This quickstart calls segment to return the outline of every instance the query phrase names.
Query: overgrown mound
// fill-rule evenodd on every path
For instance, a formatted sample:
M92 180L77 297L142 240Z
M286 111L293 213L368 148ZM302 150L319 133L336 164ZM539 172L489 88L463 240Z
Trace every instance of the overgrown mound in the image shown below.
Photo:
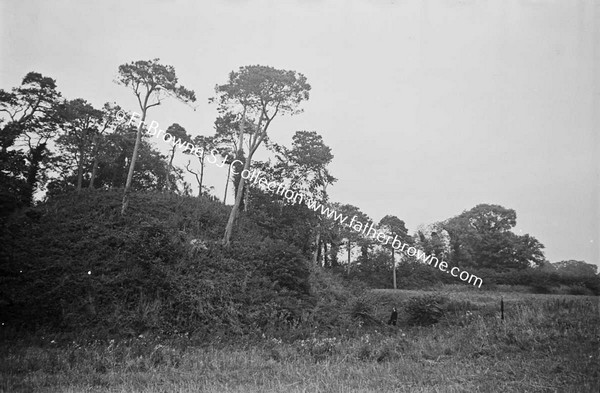
M204 198L183 197L159 193L133 194L126 217L120 217L122 192L118 190L65 195L13 215L4 223L0 237L0 313L3 323L16 329L44 329L70 331L85 329L108 334L137 334L148 331L168 332L193 332L197 334L239 334L263 332L296 322L320 308L333 306L319 305L311 293L309 268L302 254L293 246L283 241L264 237L253 223L242 219L236 233L236 241L230 249L224 249L219 243L230 208Z

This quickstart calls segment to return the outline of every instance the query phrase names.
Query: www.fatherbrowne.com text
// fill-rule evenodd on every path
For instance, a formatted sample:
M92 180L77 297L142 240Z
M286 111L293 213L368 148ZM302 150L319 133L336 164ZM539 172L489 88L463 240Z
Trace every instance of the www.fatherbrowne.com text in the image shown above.
M385 245L391 244L394 249L423 262L438 268L442 271L480 288L483 283L482 279L466 271L462 271L457 267L449 268L448 263L424 252L400 241L396 236L392 237L374 228L374 223L362 223L354 216L347 222L349 217L335 211L304 194L289 189L283 184L272 181L268 182L260 170L244 170L240 173L235 171L233 163L238 162L243 165L244 163L239 160L232 160L230 167L234 174L240 174L245 180L262 189L282 196L292 203L300 203L305 202L308 207L314 211L333 219L359 233L372 238ZM179 139L159 128L158 122L153 121L146 127L146 133L158 139L161 135L164 142L169 142L173 146L177 146L201 158L203 154L203 148ZM206 158L209 163L216 164L220 153L216 150L212 150ZM127 125L137 122L137 127L142 123L140 114L133 111ZM117 119L121 121L127 117L126 112L121 110L117 114ZM218 167L223 167L230 157L226 156Z

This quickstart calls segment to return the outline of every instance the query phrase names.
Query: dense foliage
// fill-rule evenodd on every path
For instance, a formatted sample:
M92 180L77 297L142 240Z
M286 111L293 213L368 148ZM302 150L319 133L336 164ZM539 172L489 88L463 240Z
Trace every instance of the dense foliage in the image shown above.
M406 309L408 316L408 323L413 325L426 326L434 324L440 320L444 314L443 304L445 299L441 296L436 294L429 294L409 299Z
M241 222L243 229L232 249L223 249L216 240L226 218L227 207L203 198L179 197L167 194L153 193L136 193L130 214L122 219L118 213L120 192L88 192L61 196L15 215L6 224L2 232L0 258L2 298L1 313L9 324L32 328L43 326L64 329L93 328L118 333L139 333L146 330L175 331L202 331L209 333L217 331L246 332L279 322L278 316L298 318L303 310L312 308L316 302L310 291L308 267L301 253L294 247L281 240L260 239L259 230L250 222Z

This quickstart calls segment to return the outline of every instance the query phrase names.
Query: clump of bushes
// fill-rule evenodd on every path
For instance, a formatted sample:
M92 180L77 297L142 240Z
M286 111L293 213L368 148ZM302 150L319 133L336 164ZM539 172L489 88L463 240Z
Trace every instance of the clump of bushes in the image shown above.
M353 318L359 318L365 315L368 315L372 313L373 307L369 300L364 295L360 297L352 298L348 305L348 311Z
M406 306L406 312L408 316L407 322L412 325L425 326L431 325L436 323L443 317L444 313L443 303L448 302L446 298L438 294L428 294L422 296L414 297L409 300Z

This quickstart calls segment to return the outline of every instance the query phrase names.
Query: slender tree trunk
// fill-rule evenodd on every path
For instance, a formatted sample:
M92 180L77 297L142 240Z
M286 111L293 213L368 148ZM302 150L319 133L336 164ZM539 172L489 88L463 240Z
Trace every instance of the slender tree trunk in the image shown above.
M167 172L166 177L166 184L167 192L170 192L171 190L171 183L170 176L172 168L173 168L172 163L174 158L175 150L175 145L172 150L172 154L171 155Z
M351 243L349 239L348 244L348 256L347 271L348 276L350 272L351 256Z
M27 175L25 188L22 195L23 195L22 199L24 203L28 206L33 206L33 195L38 179L38 175L40 167L40 164L44 156L44 152L46 148L46 144L42 143L35 148L31 150L30 155L30 164Z
M227 174L227 177L225 189L223 203L225 206L226 202L228 188L228 185L230 180L231 166L232 165L230 162L229 167Z
M229 247L231 243L231 239L234 223L238 213L240 204L242 199L245 182L245 178L241 177L240 180L236 196L235 202L230 213L225 232L224 236L222 241L224 246ZM244 170L249 169L251 157L249 156L246 160L244 166Z
M237 174L234 173L233 177L234 195L238 196L237 195L238 191L242 188L242 198L240 204L241 205L237 207L239 211L245 211L245 202L246 192L245 187L241 186L242 175L241 174L245 168L245 163L246 159L244 156L242 151L238 151L236 158L239 162L234 164L233 167Z
M222 242L225 247L229 247L231 243L231 239L233 228L243 196L243 193L245 184L245 180L240 174L240 180L237 188L235 201L230 213ZM246 108L245 106L243 112L239 130L239 139L237 157L241 157L243 154L243 136L245 125L245 120ZM249 169L252 157L252 151L250 150L244 164L244 170Z
M327 242L325 241L322 242L323 246L323 267L327 266L328 262L327 253Z
M189 167L191 163L192 162L188 160L188 164L186 165L186 169L187 171L195 176L196 180L199 185L198 198L200 198L202 194L201 182L199 177L197 173L189 169Z
M245 187L243 197L243 202L240 207L242 211L246 212L248 210L250 195L250 191L249 187L247 190Z
M92 171L90 181L88 188L93 189L95 189L94 183L97 172L98 162L98 152L99 148L98 147L99 139L97 135L94 138L94 148L92 153L93 155L93 160Z
M396 289L397 289L396 275L396 264L394 250L392 247L392 254L393 272L393 288Z
M98 165L99 163L97 157L95 157L93 161L92 171L90 181L89 188L93 190L95 188L94 184L97 172Z
M321 262L322 260L322 242L320 239L318 246L317 263L319 264L323 263Z
M313 254L313 264L315 264L316 265L318 260L320 245L320 239L321 235L320 230L320 223L317 227L316 240L316 248Z
M144 107L142 111L142 117L138 127L136 135L136 139L133 152L126 183L124 193L122 204L121 215L125 215L126 210L128 206L130 197L130 191L138 153L140 142L141 144L141 138L142 128L145 122L147 109Z
M334 240L331 241L330 250L330 254L329 259L330 263L330 267L338 266L339 264L338 262L339 244Z
M82 146L81 146L79 150L78 174L77 177L77 193L81 193L80 192L82 188L83 165L84 161L84 150Z
M315 240L316 245L315 250L313 253L313 264L315 264L316 266L318 259L319 261L319 250L321 247L321 232L318 227L317 230L317 237Z
M200 174L199 187L200 188L199 192L199 196L202 195L203 178L204 172L204 163L205 151L203 148L202 152L202 156L200 160L201 170Z

